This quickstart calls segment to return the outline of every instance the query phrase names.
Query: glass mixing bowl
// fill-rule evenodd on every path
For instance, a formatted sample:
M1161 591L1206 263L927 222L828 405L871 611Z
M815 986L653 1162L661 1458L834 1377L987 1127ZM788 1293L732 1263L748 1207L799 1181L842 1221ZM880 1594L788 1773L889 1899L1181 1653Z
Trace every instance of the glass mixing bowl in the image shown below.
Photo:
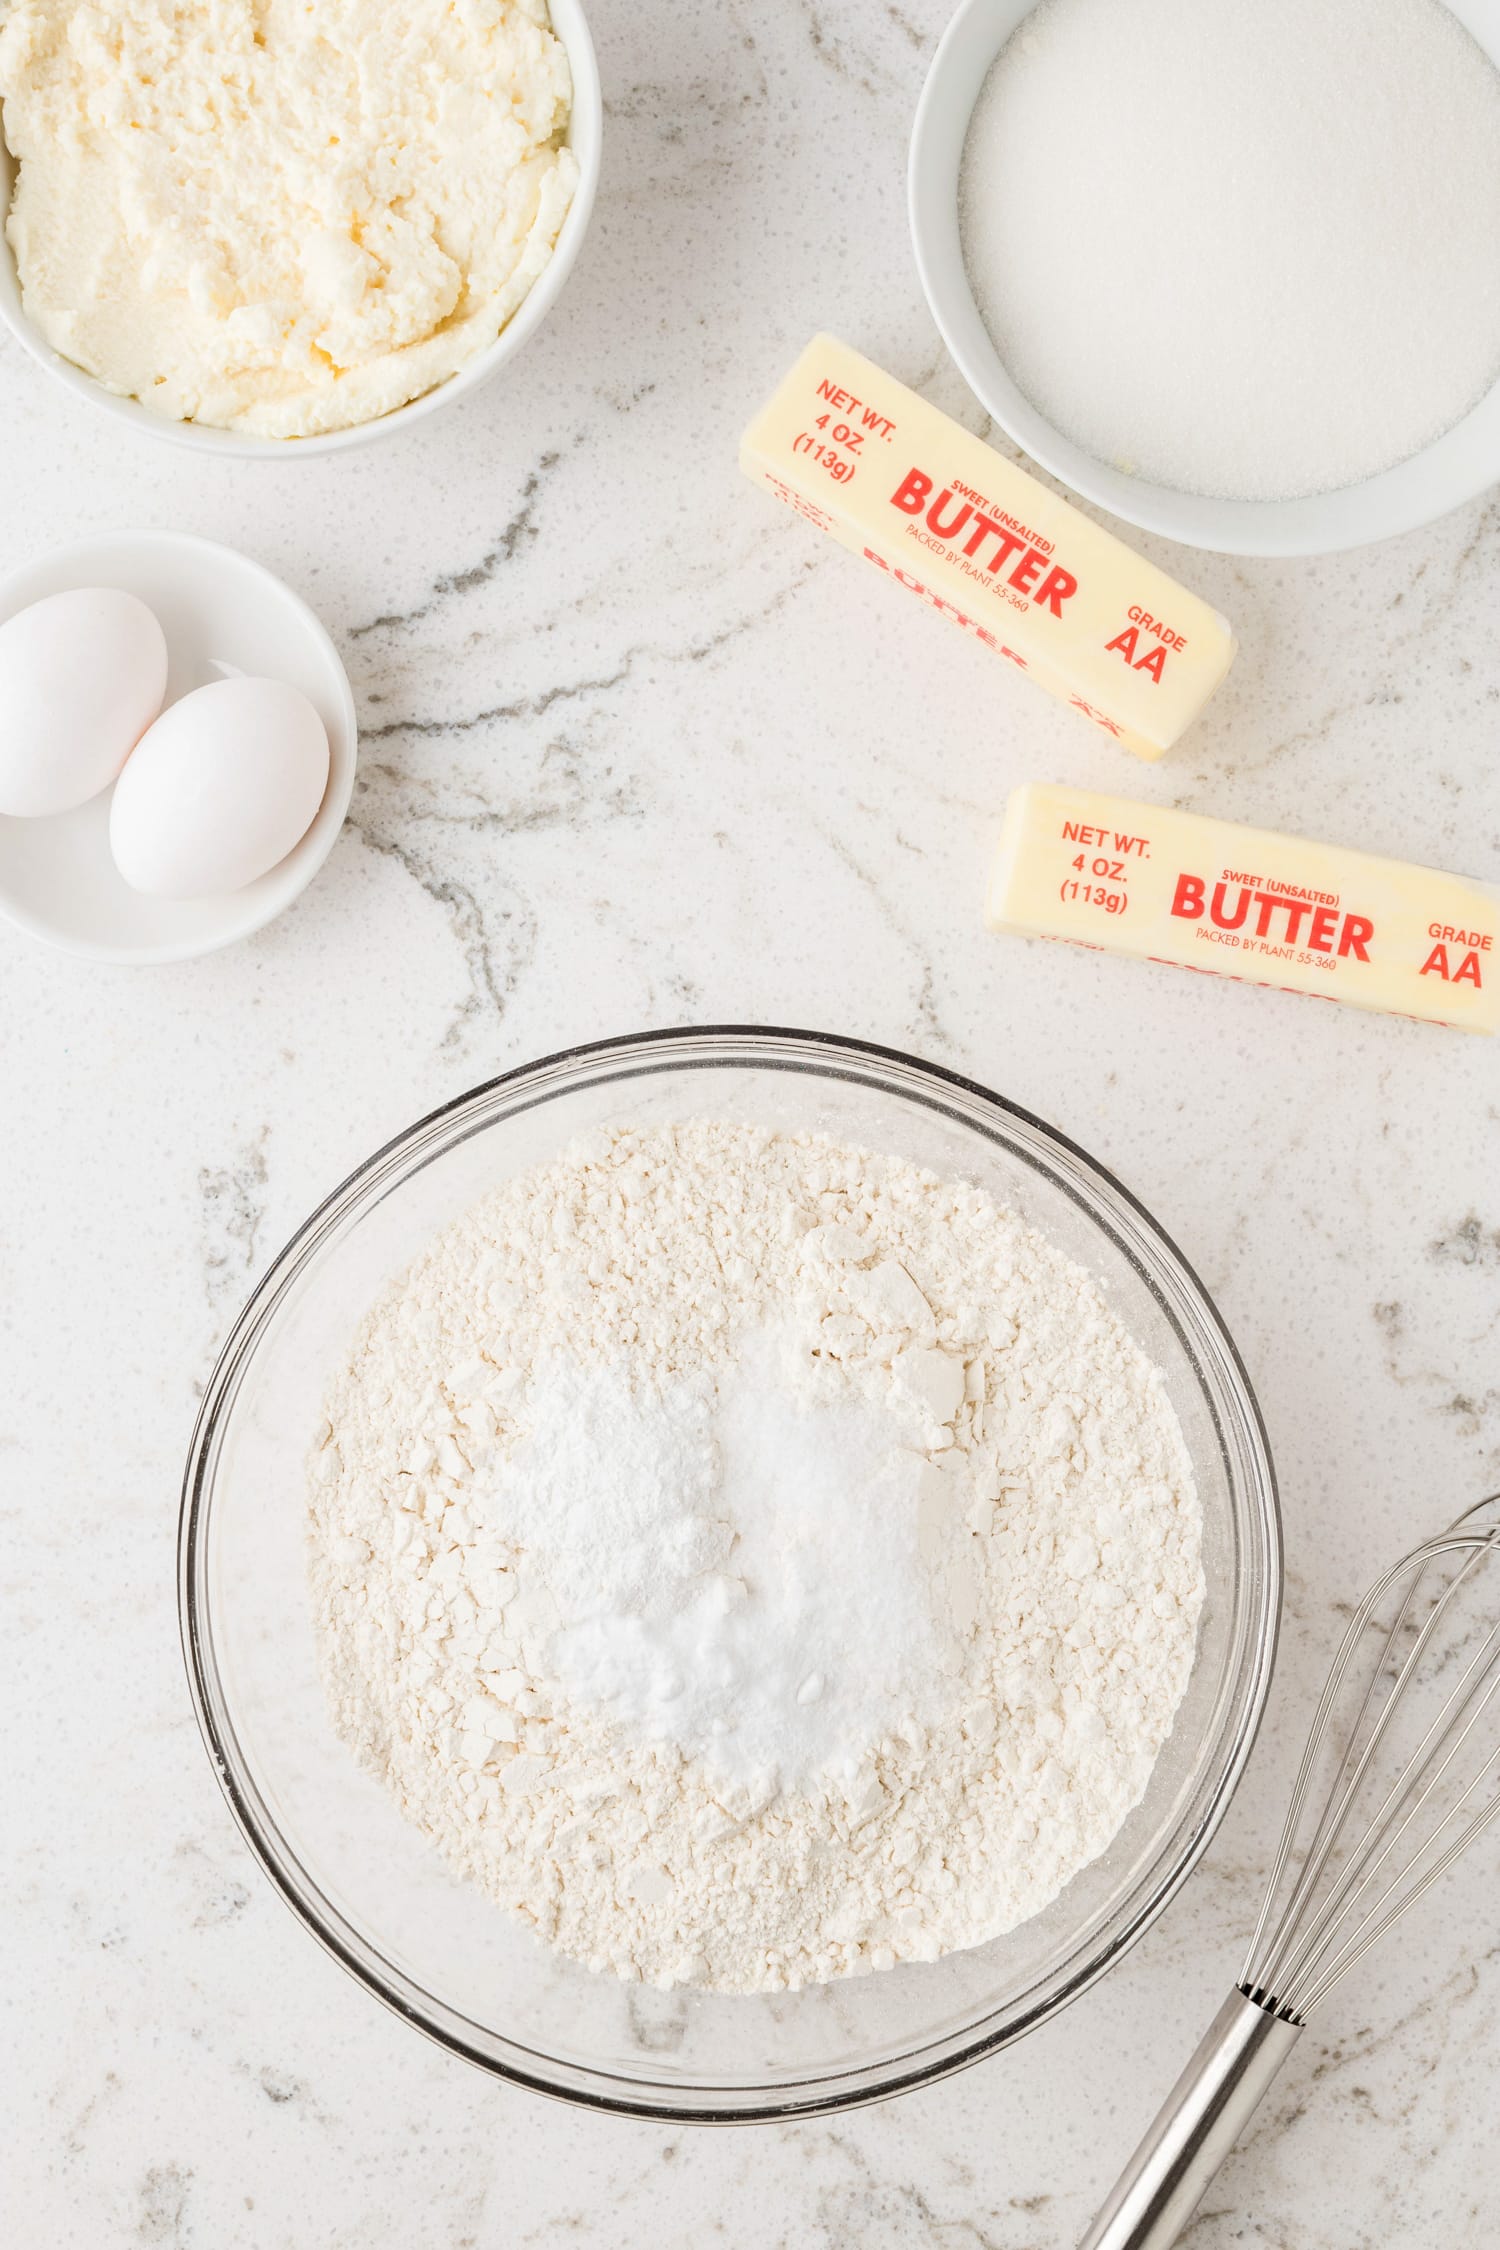
M1196 1276L1153 1220L1103 1169L1048 1127L982 1087L898 1053L816 1034L732 1027L652 1033L563 1053L491 1081L417 1124L370 1159L315 1212L269 1269L234 1327L210 1379L187 1461L180 1538L180 1603L185 1652L200 1723L231 1809L268 1875L325 1948L400 2015L470 2062L532 2088L612 2111L684 2121L738 2121L830 2111L930 2081L1012 2041L1077 1996L1136 1940L1186 1878L1219 1822L1251 1748L1272 1666L1282 1576L1273 1472L1257 1407L1234 1347ZM614 1122L661 1123L704 1115L795 1131L824 1131L971 1181L1010 1206L1095 1276L1124 1324L1164 1371L1194 1466L1204 1517L1207 1594L1189 1688L1145 1796L1110 1846L1034 1920L976 1950L792 1994L721 1996L622 1984L555 1955L478 1891L461 1883L333 1734L318 1675L306 1576L304 1460L326 1383L371 1301L437 1231L497 1182L553 1156L578 1132Z

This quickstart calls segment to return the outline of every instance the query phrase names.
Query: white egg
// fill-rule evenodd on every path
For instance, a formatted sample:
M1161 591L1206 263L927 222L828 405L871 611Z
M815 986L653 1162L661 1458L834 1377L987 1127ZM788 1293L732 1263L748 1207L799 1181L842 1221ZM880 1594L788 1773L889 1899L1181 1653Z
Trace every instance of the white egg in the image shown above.
M65 812L91 799L114 781L136 742L158 713L166 689L168 658L162 627L148 606L129 592L101 587L67 590L31 604L0 625L0 814L35 817Z
M329 775L329 745L322 719L302 692L282 682L237 676L199 688L168 708L139 742L120 777L110 809L110 845L119 872L135 890L181 900L236 891L271 869L298 843L319 810Z

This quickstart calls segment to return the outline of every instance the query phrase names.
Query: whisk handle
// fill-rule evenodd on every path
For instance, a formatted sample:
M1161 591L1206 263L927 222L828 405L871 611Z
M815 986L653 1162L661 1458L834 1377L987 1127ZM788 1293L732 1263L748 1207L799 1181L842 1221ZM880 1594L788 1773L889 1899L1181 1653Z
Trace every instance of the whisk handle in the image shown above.
M1269 2012L1236 1988L1225 2001L1079 2250L1169 2250L1187 2225L1217 2171L1244 2130L1301 2031L1301 2025Z

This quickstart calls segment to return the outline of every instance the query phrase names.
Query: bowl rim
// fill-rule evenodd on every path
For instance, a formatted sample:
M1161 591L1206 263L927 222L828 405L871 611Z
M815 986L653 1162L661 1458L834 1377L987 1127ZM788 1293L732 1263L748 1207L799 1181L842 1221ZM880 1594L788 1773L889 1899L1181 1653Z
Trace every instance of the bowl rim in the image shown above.
M178 1536L179 1637L196 1719L217 1780L241 1835L284 1902L334 1961L397 2016L443 2048L506 2083L600 2113L684 2125L754 2124L833 2114L931 2084L1006 2047L1080 1996L1132 1947L1177 1895L1215 1835L1251 1756L1266 1705L1279 1640L1284 1574L1281 1517L1274 1465L1260 1407L1238 1349L1197 1272L1145 1206L1081 1146L1022 1106L958 1072L897 1049L844 1035L771 1025L715 1023L658 1028L569 1046L496 1075L451 1098L387 1140L318 1204L261 1275L216 1357L195 1419L181 1485ZM328 1229L398 1159L471 1107L479 1108L502 1092L608 1056L671 1055L696 1043L753 1041L784 1049L783 1068L818 1067L819 1056L859 1067L893 1066L976 1100L1068 1157L1118 1198L1186 1284L1231 1377L1255 1465L1250 1522L1259 1544L1259 1601L1234 1701L1238 1715L1210 1793L1164 1874L1155 1879L1127 1922L1095 1947L1082 1967L1054 1974L1042 1996L996 2029L958 2034L935 2060L891 2062L873 2082L851 2086L810 2079L778 2099L764 2085L754 2100L651 2099L622 2090L633 2082L603 2069L588 2069L589 2083L568 2083L481 2050L404 1998L325 1918L332 1910L311 1878L304 1896L258 1821L238 1768L239 1748L219 1725L212 1690L216 1682L200 1578L204 1563L204 1514L221 1423L231 1409L247 1359L282 1294ZM708 1066L778 1067L775 1057L709 1056ZM1102 1232L1110 1233L1108 1213L1089 1210ZM558 2065L578 2079L584 2066Z
M972 393L994 422L1044 470L1084 500L1138 529L1212 552L1284 558L1344 551L1419 528L1479 497L1500 479L1500 379L1452 426L1412 455L1362 482L1287 500L1216 498L1183 492L1114 469L1068 437L1030 402L1006 369L983 326L963 265L959 217L960 176L969 123L990 66L1037 0L959 0L929 65L916 108L906 164L908 223L919 280L940 338ZM1448 0L1450 11L1498 69L1500 65L1500 0Z
M163 442L219 457L282 462L339 452L401 434L416 421L475 392L520 351L554 305L575 264L592 216L602 161L603 99L596 52L582 0L548 0L551 27L565 48L573 83L565 142L579 166L578 183L549 258L516 311L494 339L438 384L381 416L346 427L299 438L274 438L155 414L136 397L117 393L51 347L24 311L17 265L6 227L17 166L0 130L0 321L59 387L109 416Z

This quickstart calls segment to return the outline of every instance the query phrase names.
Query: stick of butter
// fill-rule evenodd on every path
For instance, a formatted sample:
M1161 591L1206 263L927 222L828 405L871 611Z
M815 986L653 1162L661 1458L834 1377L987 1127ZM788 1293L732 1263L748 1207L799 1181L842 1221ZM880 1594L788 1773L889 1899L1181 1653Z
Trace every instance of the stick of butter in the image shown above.
M1154 760L1174 743L1222 681L1236 651L1233 631L1220 614L931 405L833 337L817 336L742 440L741 464L749 476L1142 756Z
M1483 1033L1500 1029L1500 887L1312 841L1082 790L1027 784L1012 792L986 908L986 923L995 930L1050 937Z

